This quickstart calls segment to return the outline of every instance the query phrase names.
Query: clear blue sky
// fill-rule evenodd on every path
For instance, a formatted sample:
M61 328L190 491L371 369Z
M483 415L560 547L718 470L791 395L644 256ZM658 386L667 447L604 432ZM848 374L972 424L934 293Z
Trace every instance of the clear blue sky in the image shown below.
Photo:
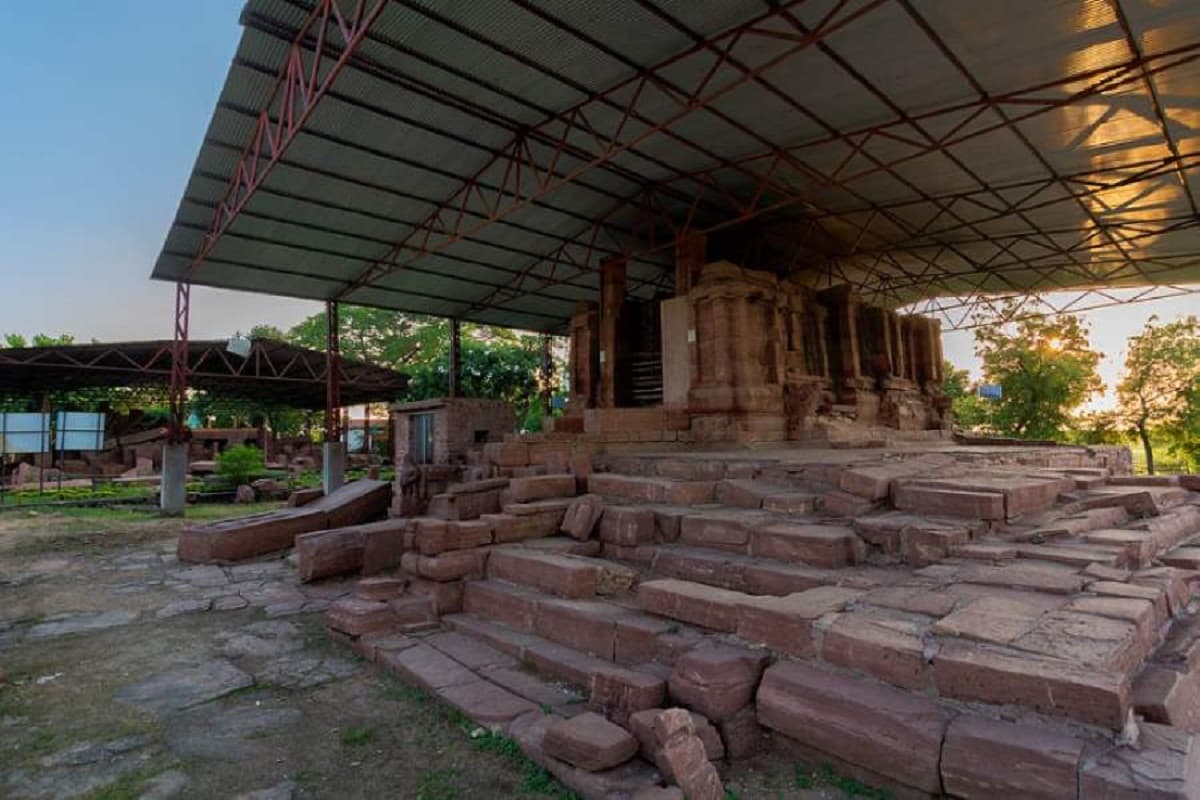
M177 207L240 34L241 0L61 0L6 7L4 47L0 49L0 258L0 332L72 332L79 340L169 337L174 285L147 279ZM193 336L218 338L263 320L287 326L320 308L318 304L254 295L196 289L193 295Z
M81 341L169 337L174 286L147 279L181 196L239 36L241 0L57 0L7 8L4 48L0 48L0 281L0 333L71 332ZM316 303L198 288L193 295L192 331L195 337L222 337L262 321L287 327L320 308ZM1126 337L1138 331L1152 312L1167 320L1200 308L1200 296L1089 313L1094 344L1107 355L1101 371L1110 388L1116 378ZM976 370L970 331L947 335L946 355L957 364Z

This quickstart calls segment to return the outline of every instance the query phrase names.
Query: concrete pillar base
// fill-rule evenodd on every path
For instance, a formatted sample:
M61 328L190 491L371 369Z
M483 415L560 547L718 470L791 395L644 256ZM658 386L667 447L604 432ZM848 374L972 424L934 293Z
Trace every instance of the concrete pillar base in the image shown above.
M345 484L345 445L341 442L325 442L323 446L322 483L325 493L329 494Z
M160 490L160 510L164 516L183 516L187 498L186 481L189 461L187 444L164 444Z

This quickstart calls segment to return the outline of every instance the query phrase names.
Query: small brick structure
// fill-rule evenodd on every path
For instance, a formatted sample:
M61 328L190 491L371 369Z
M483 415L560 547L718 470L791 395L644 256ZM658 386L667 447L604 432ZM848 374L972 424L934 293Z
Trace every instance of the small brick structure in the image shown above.
M488 443L499 442L514 431L516 419L513 407L504 400L470 398L437 398L391 405L394 429L394 455L397 464L407 459L415 464L465 464L471 451L480 449Z

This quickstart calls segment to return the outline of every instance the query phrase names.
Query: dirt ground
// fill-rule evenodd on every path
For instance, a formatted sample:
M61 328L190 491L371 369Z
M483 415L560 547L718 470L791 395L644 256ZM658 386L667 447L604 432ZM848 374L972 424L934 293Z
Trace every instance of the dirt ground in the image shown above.
M178 523L138 512L80 511L53 514L10 511L0 513L0 797L14 798L361 798L563 798L573 796L501 738L487 737L457 713L371 666L324 636L322 610L351 586L339 581L301 587L287 561L272 559L225 568L181 565L173 557ZM803 765L766 757L734 767L727 776L730 798L876 798L885 794ZM262 510L258 507L196 509L208 517Z

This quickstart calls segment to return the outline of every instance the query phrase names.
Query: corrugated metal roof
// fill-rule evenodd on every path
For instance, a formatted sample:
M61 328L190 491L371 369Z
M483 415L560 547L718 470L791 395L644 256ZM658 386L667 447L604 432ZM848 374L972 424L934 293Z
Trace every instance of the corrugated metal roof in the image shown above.
M664 0L497 0L485 3L390 0L305 126L201 263L195 260L262 110L280 113L274 80L316 0L249 0L242 14L244 33L153 277L316 299L333 299L559 332L577 301L598 299L597 264L625 251L632 293L646 298L671 287L672 232L686 221L694 228L720 230L736 219L746 248L766 242L753 266L795 272L815 287L850 280L874 302L893 306L950 294L1200 282L1200 5L1190 0L1025 0L988 4L941 0L815 0L785 3ZM543 172L527 167L502 209L494 191L518 182L507 154L529 157ZM340 33L330 33L324 71L343 45ZM560 178L549 191L536 182L551 167Z

